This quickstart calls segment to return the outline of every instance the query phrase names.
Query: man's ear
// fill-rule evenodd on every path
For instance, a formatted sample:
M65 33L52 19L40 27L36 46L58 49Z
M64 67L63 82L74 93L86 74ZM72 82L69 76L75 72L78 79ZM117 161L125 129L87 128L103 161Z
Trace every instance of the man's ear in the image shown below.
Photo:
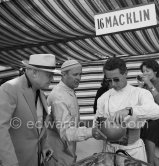
M34 69L33 69L32 71L33 73L34 78L37 74L38 72L38 70Z
M128 73L127 69L124 74L125 74L126 77Z
M68 71L65 71L61 72L61 75L64 76L68 73Z
M64 76L65 74L65 72L61 72L61 75Z

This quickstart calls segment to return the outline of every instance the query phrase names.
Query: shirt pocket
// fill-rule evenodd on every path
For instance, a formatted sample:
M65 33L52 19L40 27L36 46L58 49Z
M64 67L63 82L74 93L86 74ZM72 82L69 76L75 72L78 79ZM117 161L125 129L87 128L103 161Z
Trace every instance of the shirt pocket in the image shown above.
M79 115L78 111L78 107L74 105L71 105L69 109L70 111L71 116L74 117L78 117L78 113Z

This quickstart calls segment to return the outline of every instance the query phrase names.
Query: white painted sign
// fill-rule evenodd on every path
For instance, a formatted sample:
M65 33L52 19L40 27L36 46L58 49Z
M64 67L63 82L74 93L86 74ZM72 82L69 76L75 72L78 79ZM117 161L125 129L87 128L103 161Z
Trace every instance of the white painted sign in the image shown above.
M156 13L155 4L147 4L149 5L145 5L131 8L127 9L119 10L107 13L96 15L94 16L95 22L96 35L108 34L111 33L128 30L141 28L151 26L158 24L157 23Z

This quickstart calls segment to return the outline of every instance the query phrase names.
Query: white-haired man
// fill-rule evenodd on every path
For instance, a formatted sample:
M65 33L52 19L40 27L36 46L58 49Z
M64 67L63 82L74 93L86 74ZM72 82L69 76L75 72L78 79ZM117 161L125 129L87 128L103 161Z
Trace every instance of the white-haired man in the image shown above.
M50 158L53 152L53 150L49 148L46 139L46 129L44 125L43 125L46 120L48 115L47 104L46 98L41 90L48 87L53 77L54 72L56 72L55 67L56 62L55 60L55 56L51 54L35 54L30 56L29 62L23 60L23 64L26 69L25 73L21 76L11 80L3 84L0 88L0 144L0 161L3 166L40 166L42 161L46 160Z

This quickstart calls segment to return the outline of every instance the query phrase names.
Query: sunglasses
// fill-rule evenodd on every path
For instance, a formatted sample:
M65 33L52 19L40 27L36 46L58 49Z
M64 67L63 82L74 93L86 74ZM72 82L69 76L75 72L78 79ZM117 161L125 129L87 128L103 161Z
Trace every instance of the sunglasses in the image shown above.
M120 79L118 78L113 78L111 79L107 79L105 80L109 83L115 82L116 83L120 82Z

